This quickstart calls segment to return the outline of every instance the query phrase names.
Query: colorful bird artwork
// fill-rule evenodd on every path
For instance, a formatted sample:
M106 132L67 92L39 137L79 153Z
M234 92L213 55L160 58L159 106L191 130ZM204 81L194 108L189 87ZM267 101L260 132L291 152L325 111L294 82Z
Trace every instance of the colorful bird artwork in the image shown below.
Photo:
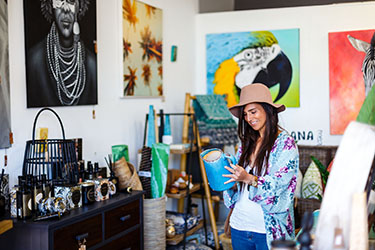
M243 87L253 83L262 83L270 88L274 88L274 101L276 102L285 96L290 89L293 82L293 74L298 76L298 68L294 74L291 61L284 51L282 46L275 35L270 31L256 31L254 32L247 32L216 34L210 34L206 36L207 46L207 90L208 94L214 94L225 95L228 106L232 106L238 103L241 90ZM299 106L299 95L296 102L290 106ZM296 77L294 85L299 85L298 77ZM299 57L292 59L296 59L298 64ZM298 44L298 34L297 41L292 42Z
M371 42L361 41L363 40L357 39L348 34L348 38L351 44L354 48L360 52L364 52L365 53L365 57L363 61L362 67L363 79L364 79L365 91L366 97L374 84L375 78L375 32L374 32L372 37Z
M375 62L372 48L375 44L374 37L375 29L368 30L357 30L333 32L328 33L329 65L329 85L330 135L342 135L350 122L358 119L359 114L362 106L371 107L363 103L370 94L375 75Z

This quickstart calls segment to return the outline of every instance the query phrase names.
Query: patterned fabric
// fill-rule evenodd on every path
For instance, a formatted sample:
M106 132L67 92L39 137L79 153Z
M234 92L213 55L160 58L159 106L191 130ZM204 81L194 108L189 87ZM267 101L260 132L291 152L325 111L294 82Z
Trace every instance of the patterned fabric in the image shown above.
M212 120L214 120L218 122L221 121L232 120L232 116L229 110L223 97L224 96L218 95L196 95L196 102L192 103L195 105L199 105L200 108L205 115L207 119Z
M202 137L208 137L210 140L210 144L215 145L233 145L237 144L238 140L237 133L237 125L227 107L226 103L224 99L221 95L196 95L196 99L193 101L193 105L197 120L197 122L201 138Z
M302 188L302 198L312 198L319 199L319 196L323 198L323 189L321 175L319 170L314 161L312 161L309 166L307 170L303 179Z
M258 177L258 187L250 187L249 194L249 199L260 204L263 210L266 229L268 247L271 249L271 241L282 238L294 240L294 220L293 201L296 184L298 170L299 160L298 150L292 137L286 131L282 131L278 136L271 150L266 175ZM231 189L223 192L224 202L227 207L233 207L240 196L238 192ZM241 147L237 153L238 160L242 150ZM240 190L240 184L237 182L237 190Z

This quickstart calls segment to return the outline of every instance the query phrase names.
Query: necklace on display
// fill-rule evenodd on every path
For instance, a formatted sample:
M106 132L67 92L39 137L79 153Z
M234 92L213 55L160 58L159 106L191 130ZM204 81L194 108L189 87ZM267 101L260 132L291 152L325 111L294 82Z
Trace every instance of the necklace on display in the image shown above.
M59 37L57 33L55 23L53 23L50 31L47 37L47 45L46 49L47 53L47 60L49 67L49 69L56 83L58 97L62 105L73 105L77 104L82 93L85 87L86 79L86 70L84 64L84 48L80 41L76 42L69 48L63 48L60 46Z

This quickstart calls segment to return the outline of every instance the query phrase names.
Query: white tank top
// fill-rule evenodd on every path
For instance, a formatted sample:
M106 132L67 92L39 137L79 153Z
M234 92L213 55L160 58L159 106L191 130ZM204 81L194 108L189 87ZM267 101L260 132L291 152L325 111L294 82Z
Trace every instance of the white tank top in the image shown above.
M236 203L230 218L230 226L237 230L246 231L250 231L258 233L266 233L265 227L263 210L259 204L250 200L249 197L248 185L246 183L242 189L240 194L239 199ZM249 172L251 166L247 166L245 171Z

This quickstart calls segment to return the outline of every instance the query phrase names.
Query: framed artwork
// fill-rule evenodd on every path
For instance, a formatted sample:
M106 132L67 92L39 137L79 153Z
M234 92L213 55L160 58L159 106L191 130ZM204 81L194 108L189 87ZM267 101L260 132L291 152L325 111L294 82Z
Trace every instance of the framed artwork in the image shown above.
M123 0L122 6L123 10L123 78L122 97L159 97L163 96L163 86L162 79L163 75L162 58L162 10L141 2L133 0Z
M8 42L9 44L8 35L8 12L7 1L3 0L0 0L0 149L4 148L8 148L11 146L10 139L11 128L10 109L10 94L9 71L9 55Z
M74 1L58 0L49 1L33 0L24 0L25 43L26 53L26 73L27 95L27 107L63 106L84 105L90 105L97 104L97 82L96 17L96 0L78 0Z
M286 29L280 30L241 32L230 33L210 34L206 35L207 92L207 94L216 94L225 95L229 107L238 103L241 89L245 86L254 83L262 83L269 87L275 103L281 103L289 107L299 107L299 29Z
M364 41L369 44L374 34L375 30L362 30L359 31L332 32L328 34L329 40L329 73L330 117L330 134L335 135L343 134L350 121L356 120L358 114L366 95L364 80L362 70L362 65L366 55L363 51L359 51L354 45L360 41ZM352 43L349 37L354 39Z

